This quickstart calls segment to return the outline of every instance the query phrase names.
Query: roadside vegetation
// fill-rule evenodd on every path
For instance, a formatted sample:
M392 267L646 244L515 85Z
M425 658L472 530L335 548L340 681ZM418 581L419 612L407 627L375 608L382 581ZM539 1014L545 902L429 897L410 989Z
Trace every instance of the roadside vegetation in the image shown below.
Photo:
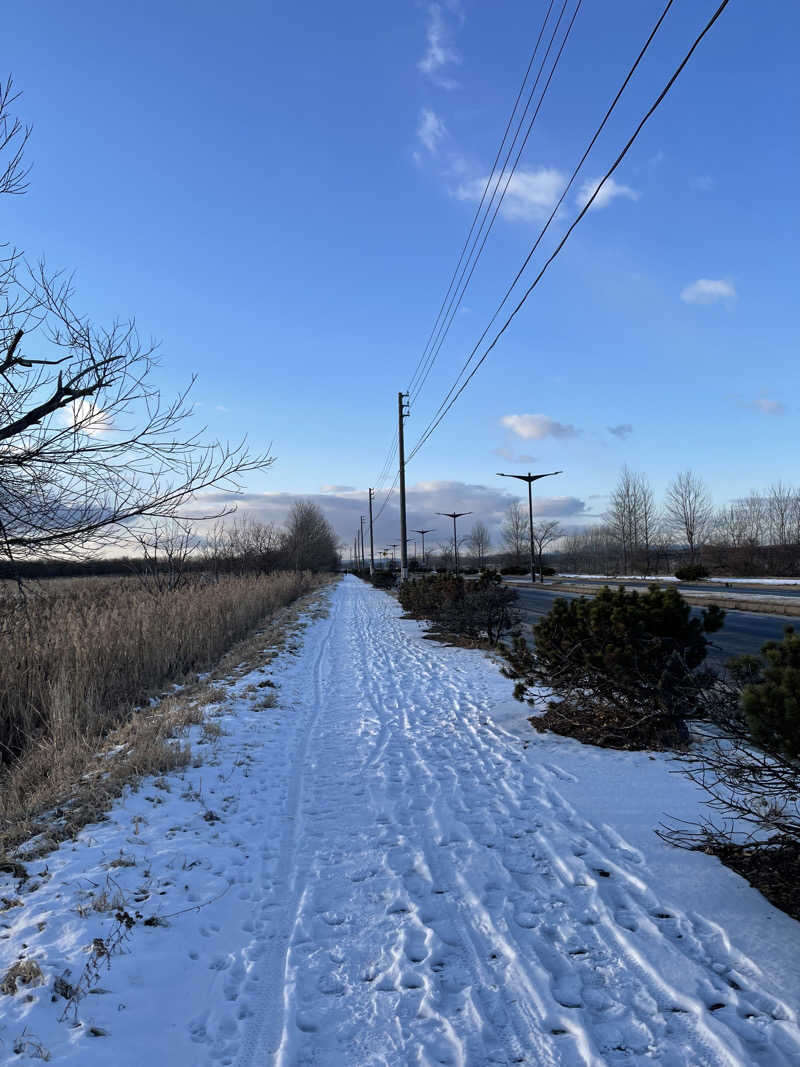
M541 704L540 689L552 694L545 712L530 719L534 728L567 735L592 744L627 749L672 748L685 743L688 737L687 721L702 693L715 684L715 674L700 669L706 655L709 635L722 627L725 613L717 606L704 609L701 616L692 618L690 606L675 589L652 587L645 594L603 587L594 598L557 599L549 613L533 628L534 650L518 635L507 655L506 675L515 680L515 696L535 707Z
M447 574L433 575L402 583L398 591L398 599L405 612L415 618L430 620L434 634L444 640L474 643L484 642L495 646L517 622L513 606L516 600L516 592L503 584L500 575L484 571L477 580L467 581L459 575Z
M229 649L287 605L320 584L309 571L260 576L225 577L215 582L194 582L176 590L151 591L132 579L78 579L58 583L58 589L3 599L0 646L0 847L23 837L28 820L49 804L66 805L76 786L114 731L125 728L122 757L114 762L114 778L131 781L143 774L164 772L186 761L190 754L176 737L182 726L199 721L196 707L187 719L174 714L180 709L175 702L158 703L168 689L197 681L199 673L211 670Z

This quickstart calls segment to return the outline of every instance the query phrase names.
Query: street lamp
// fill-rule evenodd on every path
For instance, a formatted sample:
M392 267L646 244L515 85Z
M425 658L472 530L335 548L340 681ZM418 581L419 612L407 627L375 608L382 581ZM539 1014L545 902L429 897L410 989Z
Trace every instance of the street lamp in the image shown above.
M456 522L457 518L472 514L472 512L458 513L441 513L437 512L436 514L451 518L453 521L454 539L455 574L458 574L459 567L457 538L456 531Z
M422 543L422 565L424 569L426 566L426 562L424 542L424 538L426 533L435 532L435 528L431 528L427 529L418 529L411 531L417 533L421 535ZM415 553L416 555L416 548Z
M497 476L516 478L516 479L527 482L528 487L529 507L530 562L531 581L535 584L535 563L533 521L532 492L532 483L538 479L563 473L563 471L558 471L541 474L506 474L497 471ZM543 583L543 573L540 577Z

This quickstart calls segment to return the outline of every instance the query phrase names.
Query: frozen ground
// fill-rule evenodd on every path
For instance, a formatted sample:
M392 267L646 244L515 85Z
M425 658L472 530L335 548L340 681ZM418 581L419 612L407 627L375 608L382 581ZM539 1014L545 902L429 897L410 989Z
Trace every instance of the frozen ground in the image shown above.
M2 914L2 973L19 955L37 960L46 982L2 997L2 1063L30 1062L46 1048L56 1064L192 1067L203 1064L351 1067L449 1064L482 1067L488 1064L761 1067L800 1064L800 927L711 857L672 850L651 833L664 811L690 818L699 796L660 756L604 752L531 732L506 680L482 653L428 643L388 596L347 576L329 594L329 616L310 620L294 651L235 683L219 723L228 732L207 748L207 762L123 798L105 823L85 829L79 839L29 867L38 887L26 893L5 877L0 895L20 901ZM57 975L79 985L94 941L118 929L103 893L141 915L110 961L101 957L72 1018L58 1021L67 1002L52 991ZM259 711L251 688L268 680L278 685L278 708ZM166 925L143 925L157 915Z
M794 578L735 578L714 577L703 580L707 582L725 585L761 585L796 586L800 585L800 579ZM606 576L609 580L618 581L639 581L678 582L676 577L668 575L651 576L631 575ZM591 578L596 580L602 578L602 575L593 574L559 573L558 578Z

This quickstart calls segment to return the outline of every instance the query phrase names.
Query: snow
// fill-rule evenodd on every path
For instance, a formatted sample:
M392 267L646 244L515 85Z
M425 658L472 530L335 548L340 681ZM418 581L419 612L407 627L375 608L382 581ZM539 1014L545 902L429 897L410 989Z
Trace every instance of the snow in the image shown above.
M267 668L279 706L261 712L248 688L267 678L266 668L236 679L218 720L226 733L207 747L191 742L206 762L129 792L101 822L41 860L27 863L36 888L25 892L4 875L0 895L23 902L2 913L1 973L20 955L37 960L46 982L1 998L0 1063L35 1062L37 1043L59 1064L112 1065L355 1065L663 1065L669 1067L800 1064L800 1030L795 1009L800 999L800 927L712 857L672 849L652 833L665 813L690 819L698 810L699 792L661 756L603 751L532 731L496 665L480 651L448 648L423 640L420 624L402 619L395 599L348 576L327 593L329 615L306 619L304 635ZM56 975L78 984L93 939L113 934L114 914L97 910L103 890L141 915L76 1007L78 1026L58 1019L68 1002L51 997ZM12 1050L19 1040L31 1042L21 1055ZM159 915L166 925L143 925Z
M711 577L702 581L706 583L715 583L725 585L751 585L800 586L800 579L794 578L739 578ZM575 579L593 579L597 580L605 578L609 581L636 581L675 582L680 581L676 577L668 575L645 576L641 575L620 575L606 576L595 574L561 573L556 577Z

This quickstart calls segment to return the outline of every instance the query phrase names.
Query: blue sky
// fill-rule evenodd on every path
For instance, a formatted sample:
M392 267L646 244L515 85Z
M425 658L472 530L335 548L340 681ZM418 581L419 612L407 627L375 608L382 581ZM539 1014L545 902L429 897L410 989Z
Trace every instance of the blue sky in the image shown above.
M406 387L433 324L546 10L541 2L260 3L79 3L18 5L4 14L3 66L24 93L17 110L31 126L31 191L0 205L4 240L76 272L79 305L100 320L134 314L141 329L163 340L160 382L170 394L196 372L198 413L214 435L271 444L278 462L250 485L243 506L277 518L295 494L319 494L345 539L377 478L394 431L398 390ZM690 466L707 480L717 504L778 479L796 482L798 316L796 312L798 108L795 42L800 31L800 7L775 0L756 5L733 0L615 175L615 194L589 213L484 366L407 471L415 490L410 525L430 524L431 511L464 507L495 524L508 499L496 470L565 470L540 495L563 498L543 506L569 523L598 514L623 462L647 474L659 495L676 472ZM609 6L585 0L515 176L454 325L406 425L412 446L482 330L664 4L627 0ZM601 176L716 5L702 0L678 0L539 251L547 254L577 211L579 188ZM396 539L396 511L388 507L378 539Z

